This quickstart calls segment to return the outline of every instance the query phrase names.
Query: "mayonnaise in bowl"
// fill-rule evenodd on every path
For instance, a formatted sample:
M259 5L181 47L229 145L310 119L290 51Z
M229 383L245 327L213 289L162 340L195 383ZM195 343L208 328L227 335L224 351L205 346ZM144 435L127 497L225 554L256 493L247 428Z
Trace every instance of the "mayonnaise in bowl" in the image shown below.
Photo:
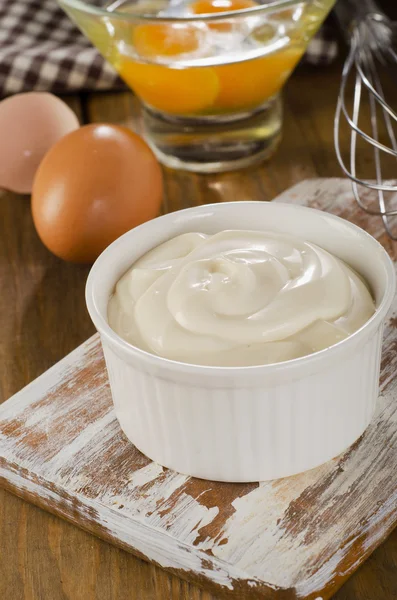
M212 235L194 232L180 235L151 250L136 262L119 280L108 305L108 320L111 327L120 337L135 346L164 358L192 364L214 366L247 366L277 363L308 355L336 344L358 330L375 313L375 304L367 285L359 275L343 261L314 244L286 234L262 231L228 230Z

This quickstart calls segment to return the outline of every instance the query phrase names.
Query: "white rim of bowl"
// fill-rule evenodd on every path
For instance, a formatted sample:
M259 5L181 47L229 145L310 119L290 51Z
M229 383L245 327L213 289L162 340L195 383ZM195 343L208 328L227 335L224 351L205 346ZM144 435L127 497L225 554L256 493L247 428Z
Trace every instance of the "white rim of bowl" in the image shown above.
M368 329L375 327L385 318L394 298L396 286L396 278L393 261L382 245L370 234L356 225L338 216L314 208L298 205L278 202L276 206L283 206L303 211L314 211L334 221L341 222L378 247L383 257L389 284L386 289L382 299L373 316L356 331L345 339L327 348L302 357L281 362L262 365L240 366L222 366L200 365L168 359L151 353L137 347L124 340L111 328L106 319L98 308L95 297L94 290L96 278L100 274L103 262L107 260L117 246L123 244L125 239L156 221L169 219L173 216L194 212L198 213L218 207L245 205L261 205L272 204L259 201L241 201L218 204L210 204L184 209L158 217L126 232L106 248L95 261L89 273L86 284L86 304L90 317L98 332L119 349L155 365L160 366L167 366L173 370L181 370L196 374L207 372L227 375L233 372L245 373L274 372L287 368L291 370L301 368L308 364L313 364L329 358L339 352L341 348L347 349L359 342L361 338L365 337Z

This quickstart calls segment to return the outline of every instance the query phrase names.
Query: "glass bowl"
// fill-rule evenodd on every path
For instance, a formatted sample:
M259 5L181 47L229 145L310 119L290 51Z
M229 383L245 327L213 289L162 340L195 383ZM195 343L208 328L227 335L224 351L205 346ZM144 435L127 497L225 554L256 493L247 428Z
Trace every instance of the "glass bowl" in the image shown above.
M282 0L260 3L250 0L119 0L112 2L105 0L58 0L61 6L142 101L145 137L160 160L168 166L203 172L216 172L248 165L269 157L274 151L280 138L282 126L282 113L279 92L304 53L309 42L334 4L334 0Z

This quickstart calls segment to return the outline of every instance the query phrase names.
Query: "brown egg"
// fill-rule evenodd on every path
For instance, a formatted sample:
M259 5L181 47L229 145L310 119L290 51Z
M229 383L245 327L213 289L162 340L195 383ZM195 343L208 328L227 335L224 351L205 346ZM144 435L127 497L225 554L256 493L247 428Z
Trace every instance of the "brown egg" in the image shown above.
M51 148L41 163L33 185L32 206L33 219L39 236L47 248L62 259L77 262L92 262L115 239L130 229L158 215L161 204L163 190L161 168L154 155L143 139L126 128L107 124L95 124L85 126L67 135Z

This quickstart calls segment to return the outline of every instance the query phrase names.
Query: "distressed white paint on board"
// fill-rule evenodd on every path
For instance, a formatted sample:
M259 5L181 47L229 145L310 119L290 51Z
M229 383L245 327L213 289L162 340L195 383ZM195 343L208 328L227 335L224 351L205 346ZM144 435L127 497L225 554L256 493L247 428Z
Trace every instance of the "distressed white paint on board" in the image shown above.
M177 568L188 572L193 571L199 575L206 577L216 584L233 590L233 582L228 566L209 559L199 551L192 552L190 547L177 543L171 543L168 535L147 527L135 520L129 521L107 506L103 506L96 516L95 522L101 525L105 532L109 533L112 537L129 546L133 543L134 550L140 553L149 560L155 562L164 568ZM52 502L56 503L60 500L56 493L46 489L34 482L26 480L16 473L11 473L0 466L0 476L5 478L18 489ZM89 524L92 509L96 512L98 508L98 502L89 502L85 499L80 509L84 514L85 519ZM73 507L67 505L57 513L70 520L70 511ZM241 578L246 578L246 573L240 573ZM82 500L77 494L75 500ZM207 567L210 563L212 568Z
M285 590L291 590L288 598L327 597L335 579L353 571L392 527L396 520L397 484L394 480L397 467L397 315L395 306L385 329L384 362L382 369L382 391L374 420L354 449L315 470L287 479L260 484L219 484L197 480L163 469L139 453L124 437L115 418L98 338L92 338L41 377L0 407L0 476L7 485L24 496L56 509L58 513L167 568L179 569L191 577L202 578L227 590L245 590L256 597L275 598ZM308 204L343 215L368 228L392 249L384 235L380 219L368 219L353 203L349 184L342 180L312 180L301 184L285 193L279 200Z

